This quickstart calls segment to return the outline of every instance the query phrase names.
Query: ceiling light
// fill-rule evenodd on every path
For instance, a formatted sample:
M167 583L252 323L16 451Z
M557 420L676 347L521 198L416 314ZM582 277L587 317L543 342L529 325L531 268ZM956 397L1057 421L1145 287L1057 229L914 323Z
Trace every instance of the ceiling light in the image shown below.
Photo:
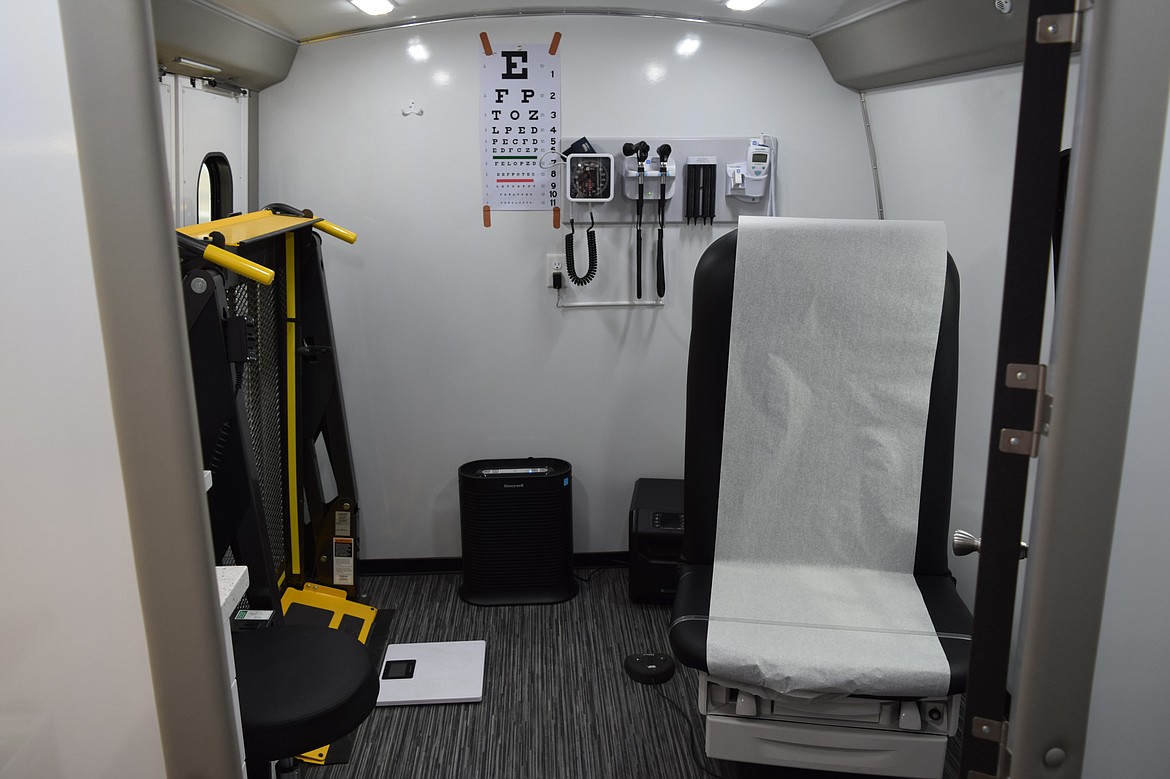
M735 11L746 11L751 10L761 5L764 0L727 0L724 5L729 9Z
M369 15L382 15L391 12L394 7L393 3L388 0L350 0L351 3L360 10Z
M213 73L219 73L222 69L219 67L184 57L177 57L172 61L178 64L197 69Z

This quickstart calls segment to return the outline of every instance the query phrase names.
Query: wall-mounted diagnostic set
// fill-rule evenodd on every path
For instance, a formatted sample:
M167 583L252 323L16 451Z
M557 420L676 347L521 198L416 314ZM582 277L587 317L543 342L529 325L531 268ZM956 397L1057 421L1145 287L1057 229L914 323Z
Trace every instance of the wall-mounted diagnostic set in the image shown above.
M604 303L582 302L574 305L660 305L666 289L665 225L671 223L695 227L738 222L740 215L772 215L776 212L775 137L761 135L753 137L672 139L668 141L648 139L634 140L602 138L591 141L583 137L571 145L554 165L565 164L564 196L569 210L569 231L565 237L565 264L569 280L581 287L594 279L597 273L596 226L626 225L633 228L633 284L636 301ZM658 223L654 273L657 301L642 303L643 293L643 221L646 201L654 201ZM573 260L574 207L589 209L589 270L578 276ZM552 270L551 286L557 289L560 307L560 285L558 271Z

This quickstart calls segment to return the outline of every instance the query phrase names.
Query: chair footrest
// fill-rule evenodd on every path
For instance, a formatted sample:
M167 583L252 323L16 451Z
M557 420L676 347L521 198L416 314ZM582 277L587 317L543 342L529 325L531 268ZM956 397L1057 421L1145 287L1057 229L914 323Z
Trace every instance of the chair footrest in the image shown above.
M706 718L706 754L712 758L816 770L863 774L870 776L894 776L906 779L937 779L943 772L947 743L946 735L867 729L836 725L812 724L711 715Z
M746 690L718 682L705 673L699 673L699 710L704 715L828 725L876 730L887 730L910 734L953 735L957 727L959 696L905 700L880 699L851 696L810 700L790 696L776 697L766 695L760 690Z

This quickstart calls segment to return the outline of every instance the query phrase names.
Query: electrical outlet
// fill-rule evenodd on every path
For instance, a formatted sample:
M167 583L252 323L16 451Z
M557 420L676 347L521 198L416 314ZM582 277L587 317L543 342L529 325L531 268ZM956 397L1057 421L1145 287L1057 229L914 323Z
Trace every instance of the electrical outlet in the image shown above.
M553 288L553 273L561 273L563 278L565 271L565 255L563 254L546 254L546 283L548 288Z

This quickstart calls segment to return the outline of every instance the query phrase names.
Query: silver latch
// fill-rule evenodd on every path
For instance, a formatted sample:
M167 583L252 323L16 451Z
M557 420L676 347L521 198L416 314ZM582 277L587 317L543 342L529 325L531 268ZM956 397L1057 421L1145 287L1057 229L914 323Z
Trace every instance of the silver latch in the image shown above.
M1082 14L1093 5L1091 0L1077 0L1074 4L1074 9L1071 13L1040 15L1037 19L1036 42L1040 44L1075 43L1081 42Z
M999 448L1001 452L1021 454L1036 458L1039 454L1040 436L1049 433L1052 398L1045 393L1047 366L1040 364L1036 365L1013 363L1008 363L1004 383L1008 388L1033 390L1037 393L1032 426L1031 430L1003 429L1000 433Z
M967 531L960 529L954 532L952 539L952 550L955 556L963 556L981 552L981 537L977 537ZM1023 560L1028 557L1028 544L1021 541L1020 546L1019 559Z
M972 733L974 737L991 741L998 743L999 749L996 772L994 775L972 770L968 771L966 779L1008 779L1010 774L1011 760L1011 754L1007 746L1008 722L979 717L974 717L972 721Z

